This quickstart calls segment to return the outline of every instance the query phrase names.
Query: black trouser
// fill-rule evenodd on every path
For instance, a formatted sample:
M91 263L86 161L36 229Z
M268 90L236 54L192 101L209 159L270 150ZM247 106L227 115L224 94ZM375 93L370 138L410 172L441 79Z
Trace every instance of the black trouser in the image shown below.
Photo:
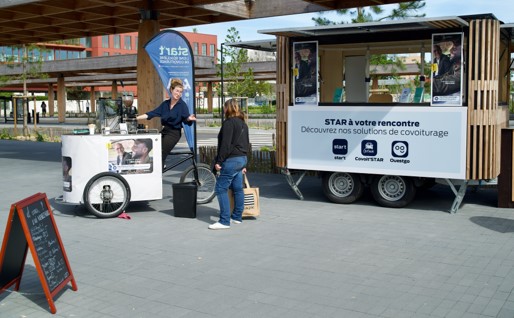
M164 126L161 132L162 138L162 164L164 168L165 162L165 161L168 155L173 149L180 139L181 137L181 129L175 129Z

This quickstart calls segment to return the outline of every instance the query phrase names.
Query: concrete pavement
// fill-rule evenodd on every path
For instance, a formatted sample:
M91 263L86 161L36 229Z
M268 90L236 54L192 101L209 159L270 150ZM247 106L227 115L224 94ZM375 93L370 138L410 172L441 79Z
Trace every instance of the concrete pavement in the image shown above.
M98 219L88 214L83 207L58 204L54 199L62 194L60 144L0 140L0 233L4 233L10 205L37 192L45 192L50 200L59 231L78 286L78 291L72 291L71 284L55 297L56 315L50 314L30 253L27 258L19 292L8 290L0 294L0 317L308 317L392 317L514 317L514 210L497 208L497 189L469 190L459 211L454 215L447 213L454 198L449 188L440 185L419 194L409 208L395 209L377 207L368 193L357 204L338 205L327 202L322 193L320 179L306 176L300 186L306 200L298 200L281 175L248 174L251 184L261 189L261 216L226 230L213 231L206 228L208 224L217 220L218 206L216 201L198 206L196 219L173 217L172 183L178 181L179 171L163 179L164 199L131 203L126 211L132 219Z

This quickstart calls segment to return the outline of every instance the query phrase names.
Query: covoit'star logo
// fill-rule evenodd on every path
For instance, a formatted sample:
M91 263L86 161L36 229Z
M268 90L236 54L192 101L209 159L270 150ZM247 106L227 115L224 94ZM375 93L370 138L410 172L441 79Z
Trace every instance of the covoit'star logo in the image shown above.
M377 154L377 142L374 140L363 140L361 143L361 154L365 156L376 156Z
M166 47L162 45L159 48L159 55L176 56L188 56L189 54L187 47L183 47L179 46L178 48L174 47Z

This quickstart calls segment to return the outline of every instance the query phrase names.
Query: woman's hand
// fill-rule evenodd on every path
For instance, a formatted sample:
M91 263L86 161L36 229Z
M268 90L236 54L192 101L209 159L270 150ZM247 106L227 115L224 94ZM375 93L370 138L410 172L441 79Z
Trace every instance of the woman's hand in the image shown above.
M246 167L242 169L242 173L245 174L246 174L247 170Z
M190 115L187 119L189 121L196 121L197 120L195 115L194 114Z
M215 169L218 171L222 170L221 169L221 165L220 165L216 163L215 165Z

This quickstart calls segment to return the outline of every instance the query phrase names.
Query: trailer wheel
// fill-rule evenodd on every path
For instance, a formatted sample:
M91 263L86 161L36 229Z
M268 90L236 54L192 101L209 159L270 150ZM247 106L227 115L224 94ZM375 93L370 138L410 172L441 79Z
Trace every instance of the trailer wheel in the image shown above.
M414 198L416 191L416 189L411 179L406 177L398 176L382 175L384 176L376 176L373 180L371 187L371 190L373 197L378 204L385 207L400 208L407 206Z
M339 203L346 204L353 203L361 197L363 193L363 185L359 177L359 175L355 174L340 172L334 172L332 173L327 173L323 175L322 183L323 185L323 191L326 197L331 201L335 203Z
M111 172L104 172L96 175L88 181L85 187L83 197L84 203L88 211L100 218L105 218L116 217L121 214L129 203L131 194L129 186L125 179L118 174Z

